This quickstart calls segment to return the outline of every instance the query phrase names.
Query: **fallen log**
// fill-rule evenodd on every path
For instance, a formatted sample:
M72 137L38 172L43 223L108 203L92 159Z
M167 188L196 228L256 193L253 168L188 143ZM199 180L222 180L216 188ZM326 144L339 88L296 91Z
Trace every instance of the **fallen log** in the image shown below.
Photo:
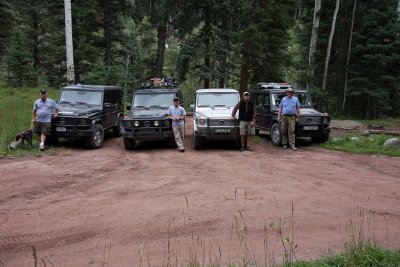
M352 130L356 130L361 126L359 125L356 126L351 128L337 127L335 127L331 126L331 129L335 129L340 131L343 130L349 131Z
M387 135L400 136L400 132L396 131L386 130L377 130L372 129L368 130L370 134L383 134Z

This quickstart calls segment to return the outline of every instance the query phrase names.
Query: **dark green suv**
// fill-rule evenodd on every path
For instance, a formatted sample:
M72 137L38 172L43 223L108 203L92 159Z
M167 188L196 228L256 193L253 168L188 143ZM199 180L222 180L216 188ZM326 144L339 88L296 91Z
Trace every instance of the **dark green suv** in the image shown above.
M123 121L122 136L123 136L124 146L126 150L131 150L135 149L137 140L145 140L149 141L154 140L167 140L172 144L174 141L174 137L171 120L168 117L168 109L173 103L173 99L177 96L180 100L182 106L182 96L177 83L169 82L158 86L148 85L144 85L138 88L133 94L131 105L126 108L130 111L129 112Z
M286 83L259 83L254 89L251 94L251 99L256 105L257 114L256 121L256 134L259 134L261 129L270 133L272 143L275 145L281 145L282 140L280 126L277 118L278 116L279 105L282 98L286 95L285 91L290 85ZM299 99L300 105L300 117L295 130L296 137L311 137L314 142L324 142L329 139L330 129L330 117L328 114L317 111L314 107L310 93L307 91L298 89L294 89L294 95Z
M59 116L52 119L52 130L49 138L52 143L57 142L58 138L80 138L84 139L88 148L97 149L102 147L104 140L104 133L108 130L113 130L115 136L120 136L124 110L123 101L123 90L119 87L115 86L93 85L72 85L62 88L57 102L60 108Z

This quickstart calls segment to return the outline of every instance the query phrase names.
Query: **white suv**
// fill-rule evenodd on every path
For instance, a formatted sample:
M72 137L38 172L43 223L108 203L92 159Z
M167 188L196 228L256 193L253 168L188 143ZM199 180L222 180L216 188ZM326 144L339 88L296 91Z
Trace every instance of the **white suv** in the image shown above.
M194 148L199 150L203 145L205 140L232 140L237 142L240 137L238 122L236 119L231 119L231 114L234 106L239 102L240 98L239 92L234 89L216 88L214 89L200 89L196 91L196 105L191 105L191 109L194 111L193 118L193 126Z

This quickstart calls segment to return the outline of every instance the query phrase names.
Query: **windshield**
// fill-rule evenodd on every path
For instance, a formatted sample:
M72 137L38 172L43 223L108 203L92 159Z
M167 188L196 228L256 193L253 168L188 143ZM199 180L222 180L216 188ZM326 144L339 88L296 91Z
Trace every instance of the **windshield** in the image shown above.
M72 90L63 90L61 93L59 101L60 104L64 103L68 103L73 105L76 104L82 104L82 103L95 106L97 105L101 105L102 101L102 93L99 91L94 91Z
M295 93L294 96L296 96L298 99L300 103L300 106L304 107L307 106L312 106L312 102L311 97L309 93ZM283 93L277 93L271 94L271 102L273 106L279 106L280 102L285 95L286 97L286 94L282 92Z
M173 98L176 96L172 93L161 93L157 94L151 93L153 94L135 94L133 98L133 102L132 106L135 107L147 107L145 108L156 107L167 108L173 104Z
M208 93L206 94L198 94L197 99L197 107L232 107L236 105L239 101L239 97L237 93Z

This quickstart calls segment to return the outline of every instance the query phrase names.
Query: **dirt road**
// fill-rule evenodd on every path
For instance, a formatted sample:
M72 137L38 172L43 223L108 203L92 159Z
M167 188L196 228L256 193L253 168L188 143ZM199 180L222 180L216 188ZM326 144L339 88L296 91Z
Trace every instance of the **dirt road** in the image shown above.
M108 138L101 150L87 150L83 148L68 148L64 150L47 150L39 157L0 159L0 266L36 266L71 266L183 266L192 259L201 263L257 261L259 265L272 261L281 262L284 249L280 241L282 236L287 250L295 246L294 255L299 259L312 259L327 250L341 251L344 239L350 238L349 226L355 227L355 233L361 233L367 238L372 238L387 248L400 248L400 158L350 154L312 149L300 146L297 153L273 147L265 135L266 143L254 145L255 152L241 152L219 142L200 151L193 150L189 124L185 141L186 153L180 153L159 143L143 143L134 151L124 151L121 138Z

